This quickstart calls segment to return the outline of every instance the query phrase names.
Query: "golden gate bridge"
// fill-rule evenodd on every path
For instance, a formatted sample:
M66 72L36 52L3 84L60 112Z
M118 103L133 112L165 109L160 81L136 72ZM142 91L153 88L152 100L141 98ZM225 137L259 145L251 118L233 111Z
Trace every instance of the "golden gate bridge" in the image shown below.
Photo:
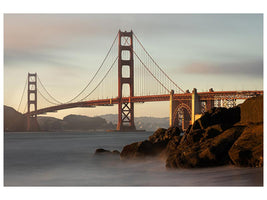
M118 103L118 118L117 131L131 131L136 130L134 122L134 103L165 101L170 101L170 126L178 126L184 130L198 118L204 112L214 107L235 107L237 99L246 99L258 95L262 95L264 91L215 91L211 88L208 92L199 92L194 88L192 92L181 89L165 72L155 61L145 48L138 38L133 32L119 31L112 43L100 66L91 79L82 90L78 92L76 96L65 102L60 101L53 96L45 87L37 73L28 73L21 99L17 110L22 112L27 118L27 131L37 130L38 124L37 119L37 115L65 109L81 107L112 106ZM23 110L22 101L27 99Z

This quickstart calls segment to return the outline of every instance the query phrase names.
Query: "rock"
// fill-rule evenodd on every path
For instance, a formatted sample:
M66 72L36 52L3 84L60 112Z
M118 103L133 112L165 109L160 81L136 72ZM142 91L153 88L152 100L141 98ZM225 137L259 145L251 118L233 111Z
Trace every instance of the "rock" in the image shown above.
M114 150L113 149L112 154L119 155L120 155L120 152L118 150Z
M210 155L206 158L204 153L200 157L200 159L204 159L206 164L219 165L223 165L228 164L230 163L230 159L228 155L228 152L231 147L244 130L244 126L235 126L225 131L221 134L214 138L210 138L210 144L204 146L206 146L205 150L207 148L212 156L212 160L209 159ZM202 165L206 166L207 165L203 163Z
M201 118L200 118L194 123L192 129L190 130L200 129L198 128L205 129L210 126L217 124L220 124L223 129L224 130L225 130L230 127L234 124L240 121L240 108L238 107L231 108L227 109L227 108L226 108L217 107L213 108L207 112L204 113Z
M217 125L213 125L207 128L206 128L205 132L203 136L205 137L203 138L213 138L217 136L218 135L223 132L223 129L221 124L215 124Z
M242 104L240 105L241 113L241 118L240 123L245 123L243 124L252 123L259 123L263 122L263 96L261 95L259 96L248 99Z
M125 146L121 154L121 158L135 158L139 157L163 155L167 157L166 162L166 167L171 168L184 168L205 167L225 165L233 163L238 166L242 166L263 167L263 105L262 107L263 100L261 96L248 100L243 104L233 108L214 108L206 112L187 129L183 136L180 136L180 130L176 127L172 127L168 129L159 129L145 141Z
M171 127L166 130L166 129L159 128L153 135L149 137L149 141L153 143L162 142L168 143L174 136L178 136L180 135L180 131L178 127Z
M196 129L198 130L194 130L185 136L186 140L184 138L183 142L186 142L188 144L192 144L196 142L199 142L200 140L203 136L204 130L202 129Z
M175 151L180 143L182 136L175 136L171 139L173 140L170 140L166 148L166 151L163 153L168 154L172 152Z
M103 154L108 155L113 155L111 154L115 155L119 155L120 153L120 152L116 150L112 151L107 150L100 148L101 149L96 149L95 154L96 155L105 155Z
M178 127L171 127L167 129L168 130L162 128L158 129L153 135L149 137L149 139L144 141L131 144L124 147L120 155L122 159L139 158L141 158L149 156L156 156L162 153L166 148L169 142L173 137L177 137L180 136L180 131Z
M228 153L229 150L235 141L241 134L244 128L243 126L237 126L229 129L220 134L215 137L205 137L204 130L200 129L190 132L186 135L182 136L185 137L180 142L175 151L171 151L166 161L166 167L171 168L189 168L198 167L217 166L222 165L229 164L230 160Z
M231 148L229 152L229 155L233 163L238 166L247 167L262 167L263 165L263 124L256 124L246 127L240 137L236 140L234 144Z
M153 135L149 136L149 141L154 142L155 142L164 136L165 133L167 129L161 128L160 128L156 130Z
M120 155L122 159L139 158L137 157L142 158L148 156L153 156L155 155L154 150L152 147L153 145L151 141L145 140L145 141L133 143L125 146L120 154Z

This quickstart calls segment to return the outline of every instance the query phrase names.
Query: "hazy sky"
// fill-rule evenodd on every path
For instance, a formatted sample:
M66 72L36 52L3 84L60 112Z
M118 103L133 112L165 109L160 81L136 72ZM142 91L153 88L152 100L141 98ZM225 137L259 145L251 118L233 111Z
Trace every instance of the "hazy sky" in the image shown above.
M28 72L36 72L53 96L62 101L68 100L86 85L100 65L119 29L124 30L133 30L145 47L157 62L183 90L196 88L200 91L205 91L212 87L216 90L244 90L263 89L263 15L259 14L148 14L108 14L57 14L46 14L41 15L33 14L4 14L4 104L17 109ZM154 103L136 104L135 116L148 116L167 117L169 111L168 102ZM117 113L117 106L109 108L103 107L92 109L70 109L51 114L53 116L61 118L68 114L82 114L91 116L112 113Z

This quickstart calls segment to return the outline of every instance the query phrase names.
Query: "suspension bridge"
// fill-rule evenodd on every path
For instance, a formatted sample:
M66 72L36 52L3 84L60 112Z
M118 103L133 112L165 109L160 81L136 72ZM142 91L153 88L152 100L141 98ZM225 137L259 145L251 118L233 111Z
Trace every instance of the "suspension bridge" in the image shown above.
M108 106L118 105L118 118L117 131L131 131L136 130L134 122L134 104L147 102L170 101L170 126L178 126L184 130L198 118L204 112L214 107L235 107L237 99L246 99L258 95L262 95L264 91L215 91L211 88L208 92L199 92L194 88L192 92L181 89L165 72L156 62L144 47L140 40L132 31L128 32L119 31L112 43L100 66L86 86L68 101L64 102L58 100L49 92L41 80L37 73L28 73L21 99L17 110L23 113L27 118L27 130L32 131L38 129L37 115L44 114L70 108L85 107ZM25 101L25 106L22 105Z

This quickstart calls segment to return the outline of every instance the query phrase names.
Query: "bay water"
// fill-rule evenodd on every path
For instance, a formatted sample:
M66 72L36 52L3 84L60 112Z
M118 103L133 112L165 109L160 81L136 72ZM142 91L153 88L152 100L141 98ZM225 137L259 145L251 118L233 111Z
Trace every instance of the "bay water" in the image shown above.
M147 139L153 132L76 132L42 132L20 133L8 132L4 133L4 185L7 186L263 186L263 168L242 168L231 166L227 166L196 169L182 169L170 170L165 167L165 161L160 159L152 158L141 160L121 160L118 155L94 155L95 149L102 148L109 150L122 150L124 146L131 143Z

